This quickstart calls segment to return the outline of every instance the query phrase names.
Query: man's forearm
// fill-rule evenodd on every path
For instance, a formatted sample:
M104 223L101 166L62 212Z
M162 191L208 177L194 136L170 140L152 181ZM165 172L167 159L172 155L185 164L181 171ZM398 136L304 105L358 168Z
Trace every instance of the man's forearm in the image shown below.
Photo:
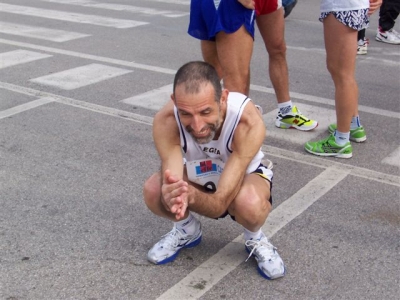
M214 193L210 193L204 192L193 186L189 186L188 201L188 206L190 210L195 212L201 215L212 218L217 218L222 215L226 212L229 206L233 201L240 189L241 184L237 184L235 189L229 192L223 190L219 190Z
M202 192L197 189L193 187L190 187L189 192L190 196L189 197L189 210L193 211L201 215L212 218L216 218L222 215L226 211L227 207L223 200L219 198L217 193L210 193Z

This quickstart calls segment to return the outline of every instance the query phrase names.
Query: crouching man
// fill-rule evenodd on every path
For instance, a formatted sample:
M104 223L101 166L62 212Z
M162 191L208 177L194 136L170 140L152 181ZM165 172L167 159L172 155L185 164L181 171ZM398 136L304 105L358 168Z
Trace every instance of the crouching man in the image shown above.
M155 264L164 264L174 260L182 248L194 247L200 243L202 236L201 223L192 212L211 218L223 218L229 214L231 218L243 226L246 249L250 256L255 256L260 274L269 280L284 276L285 272L284 264L275 248L268 240L261 229L271 209L271 189L272 171L261 164L264 155L260 150L266 134L264 124L260 113L249 98L239 93L231 93L221 87L220 80L214 68L205 62L188 62L177 71L174 81L172 98L155 116L153 126L153 136L156 147L161 159L161 171L154 174L144 184L144 200L149 209L156 215L173 221L173 229L151 248L148 254L148 260Z

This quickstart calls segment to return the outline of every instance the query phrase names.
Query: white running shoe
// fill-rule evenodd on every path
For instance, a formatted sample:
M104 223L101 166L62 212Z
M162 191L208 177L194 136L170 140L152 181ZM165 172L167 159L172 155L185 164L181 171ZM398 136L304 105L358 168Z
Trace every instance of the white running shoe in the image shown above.
M196 223L196 233L192 235L187 234L177 229L175 224L171 231L162 237L160 241L155 244L149 251L147 257L149 261L155 264L165 264L174 260L177 256L182 248L191 248L197 246L201 241L202 235L201 224L199 221L195 221Z
M367 38L363 38L358 41L357 52L358 55L366 55L367 53L369 41Z
M393 29L386 31L382 31L379 27L377 31L376 38L374 38L378 41L391 44L400 44L400 38L399 33L398 33Z
M263 236L258 240L247 240L245 243L246 250L250 253L246 261L253 255L254 255L258 265L258 270L261 275L266 279L270 280L282 277L285 275L285 268L284 264L275 247L268 241L267 237L263 233Z

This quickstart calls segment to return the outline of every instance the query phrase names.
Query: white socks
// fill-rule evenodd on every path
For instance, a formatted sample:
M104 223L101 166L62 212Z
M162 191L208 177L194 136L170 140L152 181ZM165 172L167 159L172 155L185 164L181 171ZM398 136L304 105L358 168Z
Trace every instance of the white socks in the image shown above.
M261 238L263 234L260 228L257 232L254 232L248 230L248 229L244 228L244 238L246 241L249 240L257 240Z
M349 143L350 132L345 133L339 132L337 129L334 134L335 138L335 140L336 144L340 146L344 146L348 141Z
M292 102L290 99L289 101L282 103L278 103L278 107L279 111L282 115L285 115L291 112L292 110Z
M191 212L189 212L189 216L187 218L177 222L174 222L175 225L177 229L186 234L192 235L196 233L196 222L199 222Z
M337 130L336 130L334 134L335 138L335 142L340 146L342 146L349 142L350 132L344 133ZM352 118L350 126L350 130L352 130L361 127L360 119L359 116L352 117Z
M350 129L355 129L361 127L360 119L359 116L355 116L357 117L352 117L352 120L350 125Z

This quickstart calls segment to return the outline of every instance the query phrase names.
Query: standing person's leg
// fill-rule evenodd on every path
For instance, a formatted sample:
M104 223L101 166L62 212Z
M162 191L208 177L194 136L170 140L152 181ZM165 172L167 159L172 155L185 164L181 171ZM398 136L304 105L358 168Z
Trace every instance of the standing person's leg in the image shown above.
M369 41L365 36L366 30L365 28L358 31L357 39L358 43L357 50L357 54L362 55L368 54L367 53Z
M218 60L220 64L223 76L224 87L232 92L239 92L249 96L250 82L250 64L253 48L253 38L243 26L233 33L219 32L216 36L216 48L218 56Z
M215 41L202 40L201 43L201 48L202 54L204 61L212 65L216 70L221 80L223 77L223 73L220 62L219 62L217 50L216 43Z
M357 30L351 28L345 25L335 18L334 13L329 13L323 20L325 45L327 57L327 68L333 80L335 87L335 104L337 124L334 133L327 138L316 142L307 142L305 146L305 150L310 153L322 156L332 156L342 158L352 158L352 147L349 141L350 135L350 125L354 116L358 116L358 87L355 78L355 68L357 48ZM344 15L339 16L344 18Z
M327 56L327 67L333 79L335 87L335 103L337 122L337 129L339 132L346 133L350 131L350 125L353 115L358 115L358 87L355 78L355 69L357 45L356 41L357 35L357 31L341 23L331 14L324 19L324 37Z
M285 28L285 23L283 15L283 9L282 7L273 12L259 15L256 19L257 25L266 47L269 57L269 76L275 91L278 103L279 113L276 122L277 127L286 129L289 128L295 128L301 130L313 130L318 124L316 121L310 120L299 112L296 107L293 107L290 97L289 90L289 80L288 67L286 57L286 45L284 36Z
M395 20L396 20L399 14L400 8L400 1L396 0L383 0L382 5L380 8L379 15L379 26L381 27L382 31L387 31L393 28L395 24Z
M400 44L400 34L393 29L396 20L400 12L400 1L396 0L384 0L380 8L379 13L379 25L376 36L376 40L382 42L393 44Z
M286 45L284 37L285 23L283 16L283 7L274 12L267 14L257 16L256 23L265 44L269 57L269 74L271 82L274 88L278 103L286 102L290 100L289 90L288 69L286 58Z

